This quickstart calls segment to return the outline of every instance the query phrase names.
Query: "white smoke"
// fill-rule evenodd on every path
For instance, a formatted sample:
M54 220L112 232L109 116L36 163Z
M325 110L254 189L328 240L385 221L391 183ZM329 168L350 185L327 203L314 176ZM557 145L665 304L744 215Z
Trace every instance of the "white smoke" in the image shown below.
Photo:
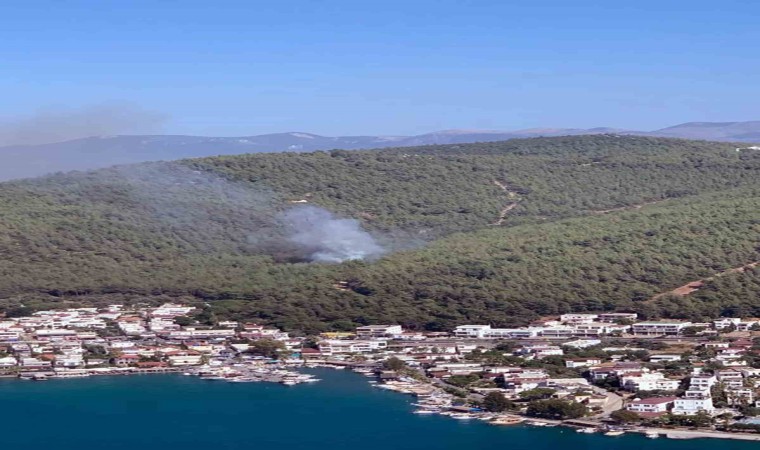
M167 118L164 114L146 110L130 103L118 102L108 102L79 108L48 109L41 110L29 116L0 119L0 146L19 145L32 145L58 142L93 136L157 132L161 129Z
M219 252L224 254L267 255L277 262L288 263L314 262L335 263L352 260L374 260L389 251L405 248L409 241L386 232L378 237L382 243L362 228L359 220L339 218L329 211L315 206L307 205L292 207L284 211L276 193L265 186L227 179L203 170L202 165L194 167L179 163L146 163L137 165L118 166L102 170L64 175L50 175L46 185L58 189L56 181L62 182L60 190L70 186L108 200L116 199L130 210L144 216L147 232L173 233L177 238L179 251Z
M321 262L338 263L343 261L373 259L380 257L386 250L377 243L373 236L363 229L357 220L339 218L327 210L313 206L299 206L282 213L282 220L289 233L288 237L289 241L307 250L312 261Z

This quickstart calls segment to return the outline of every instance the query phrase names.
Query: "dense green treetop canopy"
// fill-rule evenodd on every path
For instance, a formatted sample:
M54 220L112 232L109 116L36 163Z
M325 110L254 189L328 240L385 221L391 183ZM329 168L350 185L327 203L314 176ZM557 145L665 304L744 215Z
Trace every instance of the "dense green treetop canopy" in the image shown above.
M718 315L760 315L758 275L753 271L716 278L703 290L684 298L668 296L650 300L657 293L760 259L760 153L723 143L602 135L376 150L244 155L147 164L0 183L0 306L12 313L20 308L125 301L161 301L172 299L210 303L217 316L266 322L298 330L344 329L362 323L395 322L418 328L439 329L467 321L518 326L543 315L574 311L634 310L646 316L702 318ZM357 219L389 252L378 261L353 261L340 264L307 263L303 250L288 240L280 214L305 203L322 207L340 216Z

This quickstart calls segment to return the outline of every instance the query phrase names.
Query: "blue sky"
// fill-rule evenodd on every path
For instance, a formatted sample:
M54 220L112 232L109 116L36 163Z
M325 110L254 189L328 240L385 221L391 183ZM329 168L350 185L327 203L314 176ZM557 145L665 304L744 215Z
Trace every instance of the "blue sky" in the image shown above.
M654 129L685 121L760 120L760 4L744 1L534 1L393 1L151 1L36 1L4 3L0 19L0 119L30 115L40 108L78 108L110 101L122 101L169 116L163 132L208 135L243 135L297 130L326 134L414 134L449 128L513 129L533 127L583 127L602 126Z

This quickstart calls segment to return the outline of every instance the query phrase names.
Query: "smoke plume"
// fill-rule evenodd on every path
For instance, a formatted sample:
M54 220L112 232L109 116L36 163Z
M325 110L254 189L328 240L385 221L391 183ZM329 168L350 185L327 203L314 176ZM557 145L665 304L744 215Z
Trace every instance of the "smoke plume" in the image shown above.
M385 252L384 248L377 243L373 236L361 228L359 220L339 218L327 210L313 206L302 206L290 209L282 214L282 220L288 232L289 241L305 249L312 261L335 263L351 260L375 259Z
M384 232L380 237L382 244L362 228L358 220L341 218L322 208L310 205L293 207L269 187L247 181L228 179L204 170L201 166L189 166L184 163L159 163L119 166L88 172L52 175L33 187L43 193L48 189L61 190L72 189L97 203L117 225L140 223L142 233L172 234L176 240L166 248L171 252L184 252L226 255L265 255L280 263L324 262L335 263L351 260L372 260L391 250L397 250L397 239Z
M161 129L167 118L162 114L145 110L130 104L115 102L111 102L77 109L52 109L42 110L31 116L5 120L0 119L0 146L19 145L31 145L58 142L93 136L155 132Z

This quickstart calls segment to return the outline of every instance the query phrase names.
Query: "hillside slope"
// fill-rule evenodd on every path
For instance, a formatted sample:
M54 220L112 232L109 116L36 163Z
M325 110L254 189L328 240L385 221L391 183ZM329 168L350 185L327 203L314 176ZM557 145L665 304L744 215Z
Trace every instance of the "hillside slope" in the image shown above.
M346 327L353 322L402 321L411 326L434 328L469 320L518 325L545 313L632 308L650 315L703 315L708 309L673 307L670 297L643 308L638 302L679 284L759 259L760 233L760 152L737 152L732 145L641 137L582 136L369 151L227 156L179 162L146 164L0 184L0 306L11 312L20 306L177 298L210 302L220 316L261 320L292 328L315 330ZM307 263L283 233L280 212L301 206L303 202L325 208L341 216L358 218L391 253L376 262L353 261L335 265ZM711 300L709 311L724 311L724 302ZM499 226L495 226L506 207L512 205Z

